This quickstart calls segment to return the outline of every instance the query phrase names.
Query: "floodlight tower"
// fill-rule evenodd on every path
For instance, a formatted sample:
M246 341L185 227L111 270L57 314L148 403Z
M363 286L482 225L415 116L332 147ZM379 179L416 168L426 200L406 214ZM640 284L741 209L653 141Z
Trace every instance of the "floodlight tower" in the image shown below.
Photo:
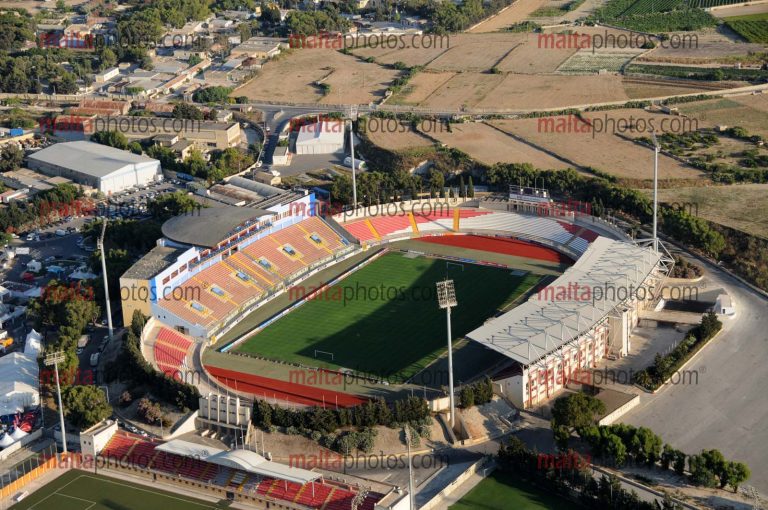
M658 219L657 215L658 211L658 162L660 150L660 146L657 139L654 130L651 134L654 145L654 169L653 192L653 244L654 252L658 254L658 235L657 231L658 227Z
M356 105L350 106L349 119L349 138L351 159L351 163L353 196L353 211L356 211L357 205L356 178L355 158L354 147L354 137L353 133L354 129L354 122L357 118L358 111Z
M448 360L449 382L450 420L451 429L453 430L455 426L455 413L454 390L453 373L451 331L451 308L457 306L457 302L453 280L447 279L436 283L439 307L446 310L447 324Z
M59 414L62 437L63 453L67 454L67 447L65 425L59 377L58 364L64 362L66 358L63 351L57 351L47 355L43 363L47 366L54 366L58 399Z
M105 258L104 240L107 223L107 218L105 217L102 223L102 229L100 237L97 243L97 246L100 251L103 276L105 293L106 308L108 325L109 337L111 342L113 339L113 328L111 314L111 310L109 294L106 263Z

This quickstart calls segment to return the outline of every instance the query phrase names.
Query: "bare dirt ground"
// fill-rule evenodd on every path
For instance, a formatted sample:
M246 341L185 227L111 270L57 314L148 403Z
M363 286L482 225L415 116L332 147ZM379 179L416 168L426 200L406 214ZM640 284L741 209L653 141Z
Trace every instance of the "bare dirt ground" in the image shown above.
M533 143L538 146L562 156L582 166L590 166L621 178L632 179L651 179L653 174L653 151L638 144L615 135L613 129L602 132L578 132L574 129L562 129L558 132L554 132L544 124L545 120L539 119L493 120L491 124ZM688 167L671 158L661 155L659 159L660 173L667 179L695 179L704 177L698 170ZM561 117L554 117L554 121Z
M256 77L233 92L234 97L243 95L255 100L262 100L296 102L311 102L337 104L342 103L367 103L381 98L389 84L399 75L399 71L382 67L376 64L363 62L353 56L341 54L334 49L312 49L294 50L266 64ZM313 83L320 79L331 86L331 92L325 97L320 88Z
M694 64L701 64L714 63L723 59L746 55L750 52L766 51L764 45L741 42L729 37L725 34L712 31L693 34L687 33L673 34L671 39L664 44L668 47L658 46L637 59L636 63L648 62ZM765 4L764 8L768 10L768 4Z
M719 99L680 105L680 112L698 120L704 125L709 126L721 125L732 126L737 125L745 128L752 134L768 137L768 95L762 94Z
M479 72L488 71L511 51L528 40L525 34L492 34L481 36L470 34L463 34L462 36L453 38L456 43L450 49L428 64L428 69L444 71L472 71Z
M711 89L710 87L700 86L690 82L680 82L639 78L624 78L623 83L625 94L630 99L638 99L662 97L673 95L702 92L703 93ZM742 82L729 82L729 85L736 86Z
M458 148L480 162L490 165L500 162L507 163L530 163L538 168L547 169L561 169L571 167L567 163L517 140L483 123L465 123L463 124L451 124L451 132L444 131L431 135L449 146Z
M737 16L741 16L764 13L768 12L768 3L761 3L763 4L750 5L717 9L710 12L714 17L721 18Z
M540 39L538 34L525 34L524 43L516 47L499 62L497 66L500 71L523 74L552 73L568 58L579 50L575 48L558 48L546 47L544 40Z
M497 15L485 20L469 30L470 33L480 33L495 32L503 29L513 24L526 20L532 12L538 9L548 2L546 0L518 0Z
M708 220L768 239L768 200L765 199L768 194L768 184L741 184L740 185L674 188L660 190L659 200L664 203L688 203L693 204L692 209L699 216Z
M390 150L400 150L418 147L425 147L432 146L433 142L427 137L412 129L410 123L399 122L393 119L368 119L366 126L366 133L371 142L380 147ZM435 136L436 132L441 129L446 129L442 123L424 123L421 127L432 136Z
M0 2L0 8L22 8L26 10L31 14L35 14L38 12L46 10L53 12L55 8L55 2L45 2L37 0L4 0ZM65 0L66 6L73 7L87 2L90 0Z

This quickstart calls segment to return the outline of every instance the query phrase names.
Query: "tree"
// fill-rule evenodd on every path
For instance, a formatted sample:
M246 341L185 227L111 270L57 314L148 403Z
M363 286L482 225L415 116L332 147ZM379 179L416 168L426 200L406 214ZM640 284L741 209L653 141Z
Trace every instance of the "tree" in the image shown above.
M228 102L228 97L233 89L229 87L217 86L212 86L196 91L193 95L193 101L201 103L217 103Z
M159 404L152 401L145 397L138 402L137 413L143 418L146 423L150 424L159 423L162 418L163 414Z
M133 400L133 398L130 392L128 391L123 391L123 392L120 397L119 402L119 403L121 407L125 407L131 404Z
M725 473L726 483L732 487L735 493L738 492L738 489L741 484L750 478L751 474L750 470L744 463L738 462L729 462ZM724 486L724 485L721 479L721 485Z
M189 57L188 62L188 66L192 67L202 62L202 58L198 55L197 54L193 54Z
M133 153L138 155L142 155L143 149L140 143L136 141L133 141L129 143L127 148Z
M179 119L199 120L203 120L204 116L202 111L194 105L187 103L179 103L174 106L172 114L174 118Z
M467 385L462 388L460 395L460 406L465 409L473 407L475 404L475 393L474 389L472 385Z
M155 199L150 201L147 208L154 218L162 222L172 217L197 211L201 208L200 204L181 191L160 195Z
M604 403L596 398L583 393L579 392L555 400L552 411L552 428L554 429L559 426L565 427L570 432L575 431L581 435L580 431L594 424L597 416L605 413L606 411Z
M119 149L124 150L128 149L128 141L125 135L118 131L99 131L94 133L91 137L91 141Z
M22 163L24 155L23 151L14 143L9 143L5 145L0 153L0 172L4 172L14 170L20 167Z
M112 414L112 408L107 401L105 394L100 387L88 385L89 386L72 386L66 390L62 398L66 414L69 422L83 430L105 419Z
M473 183L472 176L469 176L467 192L467 197L470 198L474 198L474 187Z
M463 175L460 176L459 193L459 197L462 198L466 198L467 196L467 189L466 189L464 180Z

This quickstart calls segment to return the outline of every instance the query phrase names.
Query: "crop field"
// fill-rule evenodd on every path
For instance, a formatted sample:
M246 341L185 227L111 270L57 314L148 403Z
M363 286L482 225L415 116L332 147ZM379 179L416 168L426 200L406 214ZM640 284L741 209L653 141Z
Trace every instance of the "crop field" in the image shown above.
M530 18L530 14L543 6L549 0L518 0L506 8L498 14L481 22L468 31L472 33L485 33L501 31L510 26Z
M768 44L768 19L727 19L727 25L746 40L751 43L764 44Z
M445 260L426 258L409 258L399 253L388 253L348 276L315 299L309 301L248 339L235 350L241 353L334 369L345 368L368 374L395 375L404 380L423 369L445 350L445 314L436 304L435 283L447 276L454 279L457 297L462 305L452 313L454 338L460 337L480 325L489 317L536 284L541 278L535 275L515 276L510 270L467 264L448 264Z
M656 12L666 12L685 6L685 0L637 0L628 7L625 11L621 13L621 16L644 14Z
M556 71L565 74L594 74L601 70L605 70L611 72L618 72L633 58L637 56L640 52L605 52L579 51L560 66Z
M768 203L765 199L768 194L768 184L741 184L737 185L698 187L689 187L662 189L659 193L659 200L663 203L692 204L691 208L697 216L759 237L768 238Z
M756 134L768 138L768 98L763 93L759 95L744 96L725 99L718 99L681 105L679 107L682 114L699 120L702 126L714 126L719 124L728 125L733 125L733 120L738 118L738 124L748 130L750 134Z
M635 128L631 130L627 126L628 119L651 118L655 116L641 110L622 110L590 113L584 116L593 119L598 118L602 119L604 127L601 132L579 132L564 130L557 132L547 126L547 122L554 122L556 126L559 116L547 119L524 119L492 121L492 124L519 137L584 167L592 167L624 179L637 180L651 179L653 174L653 152L649 149L615 134L618 130L632 138L649 135L646 131L639 132L640 123L636 121ZM660 155L659 160L660 173L667 179L700 179L705 177L701 172L664 155ZM594 150L595 146L599 146L602 150Z
M267 63L255 78L238 88L232 93L233 97L246 96L253 100L329 103L335 104L346 103L368 103L384 96L384 91L401 72L371 63L364 62L351 55L345 55L333 49L327 48L294 49ZM329 92L326 96L316 82L321 81L331 87Z
M440 132L433 135L442 142L452 147L456 147L482 163L492 165L498 162L511 163L530 163L538 168L555 169L562 169L570 167L567 163L520 141L484 123L466 123L462 124L451 124L451 132Z
M70 470L33 493L20 502L10 507L14 510L166 510L212 510L228 508L225 504L221 504L195 499L156 489L154 486L145 486L83 472L78 470Z
M743 3L743 0L688 0L689 5L692 7L703 8L707 8L734 4L739 3Z

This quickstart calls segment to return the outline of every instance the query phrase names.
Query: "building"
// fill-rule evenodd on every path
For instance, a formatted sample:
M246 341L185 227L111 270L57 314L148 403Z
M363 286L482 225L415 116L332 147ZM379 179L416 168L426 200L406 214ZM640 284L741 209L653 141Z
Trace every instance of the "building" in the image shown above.
M178 140L186 140L191 142L201 150L224 149L239 145L244 138L240 124L236 122L220 122L179 119L170 119L155 117L111 117L97 119L95 126L107 126L101 129L115 129L111 126L119 126L120 131L129 139L147 139L162 135L178 136Z
M251 58L264 60L272 58L278 55L283 47L287 47L285 40L281 39L264 37L252 37L231 50L230 58L235 59L244 59Z
M70 109L69 114L74 115L90 116L93 115L126 115L130 110L131 104L127 101L99 100L88 99L80 102L78 106ZM105 71L105 73L114 70L119 72L118 67L111 70ZM113 77L118 75L114 73Z
M603 288L646 289L663 277L661 273L662 255L647 247L641 247L627 242L598 237L588 247L581 257L559 277L527 301L501 316L489 320L483 325L465 335L470 339L509 358L512 362L501 377L494 377L498 389L516 406L525 409L544 403L578 377L580 371L594 368L600 359L610 355L625 356L631 351L630 332L639 322L639 311L650 303L639 299L640 293L622 298L620 292L602 292ZM599 299L596 292L585 297L585 281L601 291ZM643 292L642 296L650 296L651 292Z
M296 143L296 155L315 154L330 154L342 151L344 147L344 136L345 128L342 120L328 120L306 125L300 127Z
M17 352L13 352L0 358L0 416L16 414L40 405L39 386L39 366L35 355Z
M94 78L97 83L104 83L118 76L119 74L119 67L113 67L103 71L94 75Z
M162 179L160 162L155 159L87 141L77 141L52 145L33 154L28 159L28 166L47 175L61 176L71 179L75 182L98 190L106 194L118 192L131 187Z
M282 166L289 165L290 163L291 155L287 146L279 146L275 148L273 155L273 165Z

